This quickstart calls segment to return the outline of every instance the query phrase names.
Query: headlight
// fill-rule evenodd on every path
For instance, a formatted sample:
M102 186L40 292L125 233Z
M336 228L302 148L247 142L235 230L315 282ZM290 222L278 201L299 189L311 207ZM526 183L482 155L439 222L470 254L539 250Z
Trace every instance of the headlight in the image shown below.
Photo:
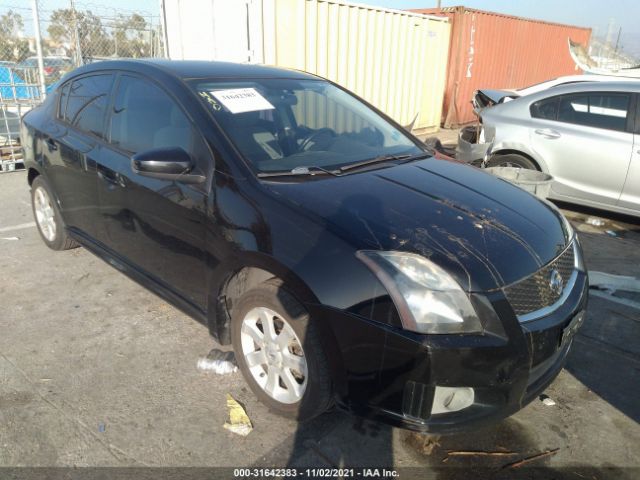
M439 334L466 333L478 333L482 331L481 324L469 299L469 294L463 291L456 281L444 270L425 258L417 254L391 251L359 251L356 256L368 266L386 288L398 310L405 329L420 333Z

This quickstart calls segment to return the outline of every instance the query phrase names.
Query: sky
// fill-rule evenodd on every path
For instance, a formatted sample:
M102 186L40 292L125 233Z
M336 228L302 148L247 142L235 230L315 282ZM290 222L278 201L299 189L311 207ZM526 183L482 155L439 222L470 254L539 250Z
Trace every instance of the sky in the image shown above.
M613 43L620 27L622 27L621 42L626 50L640 58L640 0L634 0L475 0L455 1L441 0L442 7L462 5L467 7L532 18L592 28L594 36L605 37L610 19L614 22ZM437 2L433 0L357 0L357 2L397 9L432 8L436 6Z

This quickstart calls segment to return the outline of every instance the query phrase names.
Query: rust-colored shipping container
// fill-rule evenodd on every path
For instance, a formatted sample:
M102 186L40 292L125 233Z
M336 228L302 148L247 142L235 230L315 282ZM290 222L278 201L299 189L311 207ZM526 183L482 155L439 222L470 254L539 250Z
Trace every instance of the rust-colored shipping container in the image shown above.
M461 125L476 120L470 101L475 90L483 88L496 89L521 88L556 77L581 73L570 56L567 39L586 45L591 37L591 29L548 22L461 7L448 7L440 9L418 9L413 11L418 13L447 16L452 21L447 78L443 109L443 122L445 127Z

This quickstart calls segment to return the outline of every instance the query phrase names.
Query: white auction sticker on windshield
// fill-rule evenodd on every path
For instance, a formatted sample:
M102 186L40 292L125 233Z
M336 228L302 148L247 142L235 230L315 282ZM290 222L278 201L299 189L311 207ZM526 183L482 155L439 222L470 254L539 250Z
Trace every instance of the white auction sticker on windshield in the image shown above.
M275 107L258 92L253 88L241 88L235 89L213 91L209 92L233 114L248 112L274 109Z

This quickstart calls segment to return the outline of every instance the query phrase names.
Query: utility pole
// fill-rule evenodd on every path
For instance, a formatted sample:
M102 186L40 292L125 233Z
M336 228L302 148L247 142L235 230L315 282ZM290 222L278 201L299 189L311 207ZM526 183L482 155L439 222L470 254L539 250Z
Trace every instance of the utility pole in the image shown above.
M616 42L615 47L614 54L617 54L619 46L620 37L621 35L622 27L620 27L618 33Z
M613 35L614 19L610 18L608 23L607 30L606 38L605 42L606 48L609 52L611 51L612 35Z
M34 25L34 31L38 64L38 72L41 91L41 97L43 100L46 96L46 87L44 75L44 70L42 46L39 17L38 4L38 0L32 0L33 19Z
M159 0L160 4L160 17L162 40L163 42L164 58L170 59L169 51L168 36L166 22L166 8L164 0Z
M81 47L79 35L78 28L77 16L75 7L74 0L70 0L70 5L72 12L72 19L74 34L74 38L76 58L76 68L83 64Z

